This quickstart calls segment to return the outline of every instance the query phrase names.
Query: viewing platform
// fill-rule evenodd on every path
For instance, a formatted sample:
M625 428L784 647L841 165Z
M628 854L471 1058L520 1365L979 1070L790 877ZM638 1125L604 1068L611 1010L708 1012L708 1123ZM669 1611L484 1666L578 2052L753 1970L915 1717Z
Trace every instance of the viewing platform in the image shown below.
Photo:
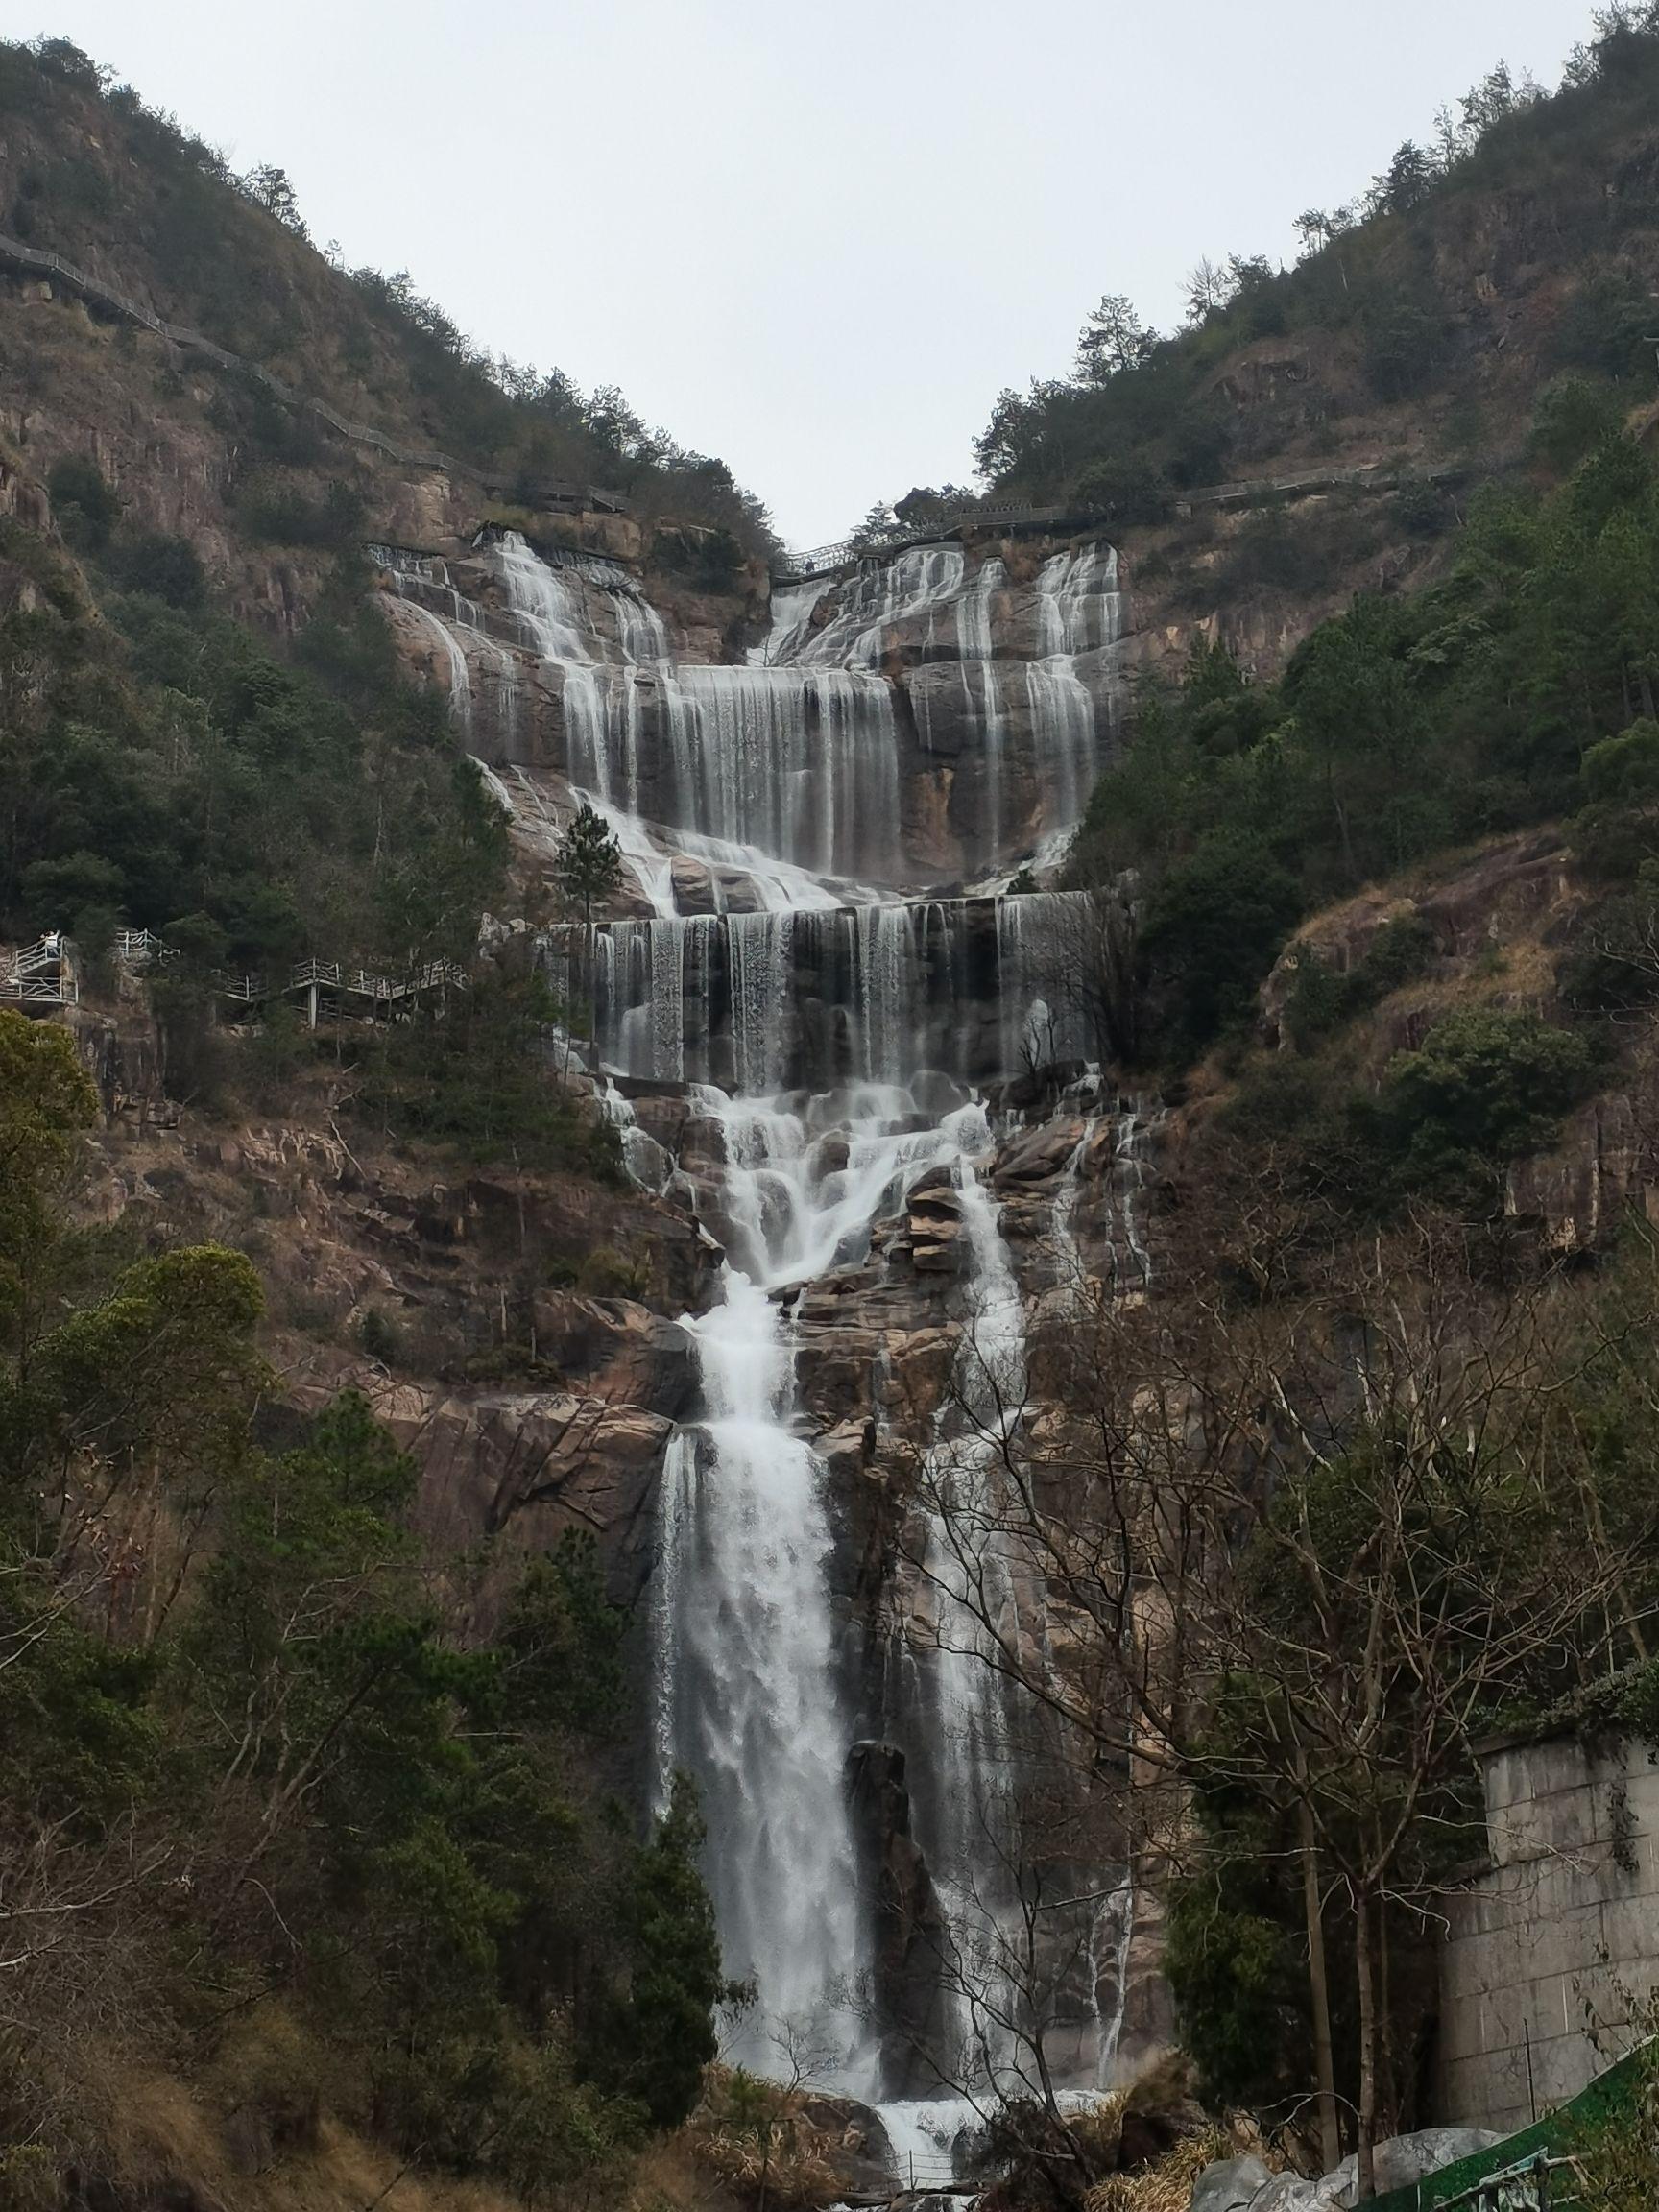
M338 963L310 959L294 965L286 974L215 971L211 978L212 995L223 1008L253 1013L280 1001L301 1008L311 1029L325 1020L395 1018L421 1001L469 987L466 972L448 959L427 963L403 974L390 974ZM0 1003L46 1013L80 1003L80 978L72 943L62 931L49 931L34 944L0 957ZM132 973L175 959L178 955L151 931L118 930L111 948L115 962Z

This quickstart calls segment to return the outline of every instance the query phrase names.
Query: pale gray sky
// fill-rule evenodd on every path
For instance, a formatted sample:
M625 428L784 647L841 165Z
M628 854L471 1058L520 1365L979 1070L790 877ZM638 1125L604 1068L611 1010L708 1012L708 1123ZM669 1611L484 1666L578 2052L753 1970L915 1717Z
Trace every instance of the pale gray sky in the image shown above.
M624 389L637 410L688 445L723 455L801 545L837 537L878 498L971 473L971 445L1000 387L1068 370L1077 325L1103 291L1126 291L1161 325L1179 318L1183 274L1204 253L1290 254L1295 213L1350 199L1391 154L1501 57L1551 83L1590 18L1585 0L0 0L5 36L68 35L245 167L269 160L288 168L315 237L339 240L349 261L401 268L492 350Z

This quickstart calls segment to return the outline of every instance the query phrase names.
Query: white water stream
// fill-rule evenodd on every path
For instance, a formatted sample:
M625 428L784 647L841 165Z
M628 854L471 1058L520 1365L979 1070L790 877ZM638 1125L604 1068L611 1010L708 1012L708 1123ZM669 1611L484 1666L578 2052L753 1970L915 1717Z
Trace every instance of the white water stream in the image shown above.
M733 1227L721 1303L691 1322L704 1389L705 1417L676 1439L667 1467L656 1642L659 1784L663 1792L677 1764L696 1773L715 1845L709 1868L729 1970L756 1982L758 2001L735 2031L734 2055L760 2071L778 2072L791 2054L811 2050L821 2080L868 2099L879 2093L878 2025L870 2016L871 1929L858 1890L845 1771L852 1731L826 1577L832 1539L823 1464L797 1433L790 1328L774 1293L808 1283L863 1249L871 1227L925 1170L947 1164L971 1176L970 1157L991 1142L983 1109L971 1103L927 1125L906 1092L875 1084L800 1107L697 1090L697 1107L720 1127L727 1161L725 1209Z

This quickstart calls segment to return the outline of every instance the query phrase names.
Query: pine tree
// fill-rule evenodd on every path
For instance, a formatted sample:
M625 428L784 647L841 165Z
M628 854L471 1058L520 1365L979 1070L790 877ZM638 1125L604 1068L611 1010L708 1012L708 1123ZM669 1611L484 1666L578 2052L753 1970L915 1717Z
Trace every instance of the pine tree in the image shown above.
M1104 295L1079 333L1076 355L1076 376L1085 383L1099 384L1146 361L1156 336L1142 325L1131 301L1123 295Z
M589 1006L589 1043L593 1043L592 978L595 906L615 892L623 878L623 861L620 846L602 816L584 800L561 841L555 863L555 876L567 898L582 910L585 979Z
M248 197L302 239L308 238L308 232L301 212L297 196L285 169L265 163L252 171L240 182Z

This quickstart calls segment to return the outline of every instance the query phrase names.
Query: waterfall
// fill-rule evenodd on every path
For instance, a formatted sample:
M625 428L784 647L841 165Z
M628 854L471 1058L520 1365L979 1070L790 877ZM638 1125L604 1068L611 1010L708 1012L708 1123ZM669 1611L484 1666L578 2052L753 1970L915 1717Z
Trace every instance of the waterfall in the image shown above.
M900 793L898 736L891 687L875 673L788 665L685 665L661 672L657 690L665 715L676 824L823 875L893 881L901 863L897 841Z
M1118 557L1115 548L1095 542L1056 556L1046 563L1038 578L1039 613L1039 653L1043 658L1075 657L1118 643L1121 631L1122 605L1118 581Z
M712 1842L708 1865L729 1970L756 1980L757 2002L736 2030L743 2062L775 2073L795 2041L833 2052L832 2084L868 2098L878 2092L878 2031L869 2014L870 1919L857 1884L844 1765L854 1736L829 1602L827 1570L831 1545L824 1465L797 1433L789 1329L770 1293L810 1281L863 1248L871 1226L922 1172L989 1140L982 1110L969 1107L920 1129L908 1096L877 1085L802 1112L701 1088L695 1103L719 1128L726 1161L724 1206L731 1227L721 1303L686 1324L697 1346L705 1411L672 1442L665 1465L654 1640L654 1706L660 1790L680 1767L696 1776Z
M1150 1148L1157 1122L1146 1111L1145 1102L1138 1097L1118 1120L1113 1164L1114 1216L1109 1246L1115 1294L1123 1295L1145 1290L1152 1282L1152 1262L1141 1216L1141 1201L1147 1175Z
M1091 1149L1100 1120L1096 1115L1087 1118L1080 1139L1066 1163L1052 1207L1050 1231L1055 1279L1066 1310L1073 1312L1084 1306L1089 1281L1073 1225L1080 1197L1083 1164Z
M960 545L913 548L894 557L872 556L861 561L853 579L838 588L836 611L822 628L808 633L790 602L789 648L805 661L879 668L884 658L886 634L902 621L927 617L926 648L930 654L937 642L937 617L961 592L967 561Z
M469 746L472 728L472 703L470 680L465 656L451 629L420 601L410 600L413 611L437 638L445 658L448 680L450 715L463 743Z
M1046 1064L1087 1061L1093 1041L1075 973L1085 937L1087 899L1083 894L1036 894L982 900L940 900L843 906L781 900L758 913L684 917L671 912L671 895L660 889L656 919L601 924L597 936L617 950L600 970L595 995L601 1058L620 1075L703 1081L754 1094L757 1028L763 1012L769 1084L823 1092L855 1079L904 1084L926 1070L983 1087Z
M874 1726L906 1750L913 1822L959 1977L954 2039L986 2023L964 1992L975 1984L1004 2024L981 2041L974 2089L1007 2086L1020 2037L1051 2003L1065 2010L1070 2085L1081 2094L1111 2039L1110 2020L1085 2033L1080 1981L1109 1988L1130 1904L1118 1881L1078 1936L1087 1960L1048 1993L1018 1983L1020 1806L1038 1724L985 1656L987 1633L1044 1632L1040 1590L999 1524L1009 1459L1024 1452L1025 1307L991 1179L990 1106L1026 1068L1091 1057L1077 982L1086 914L1072 896L901 896L944 872L913 868L910 832L963 793L956 850L996 878L1032 841L1074 829L1097 769L1120 612L1111 549L1082 545L1028 569L951 544L920 547L773 594L770 635L740 662L701 665L676 658L666 627L621 565L496 532L457 564L381 548L387 585L442 641L456 717L526 840L551 858L575 799L593 804L614 833L638 895L596 930L591 963L600 1104L641 1184L697 1190L725 1252L716 1303L685 1320L701 1380L699 1409L672 1437L662 1462L651 1606L653 1753L661 1792L681 1767L695 1776L710 1838L706 1865L729 1974L754 1980L757 2000L732 2028L732 2055L764 2074L787 2073L804 2041L830 2057L819 2081L870 2100L911 2084L877 2016L878 1922L849 1793L849 1753ZM894 1284L905 1203L916 1186L953 1192L961 1264L948 1290L950 1382L922 1453L916 1575L880 1621L906 1655L889 1683L848 1607L850 1501L814 1443L797 1378L797 1328L813 1347L812 1288L844 1269L843 1289ZM889 2108L894 2152L943 2180L964 2111L949 2100ZM1136 1179L1145 1153L1123 1122L1114 1164L1113 1279L1146 1281ZM677 1167L623 1094L629 1084L680 1086L702 1133ZM1054 1203L1054 1247L1073 1250L1088 1127ZM540 951L567 989L570 939L555 928Z
M843 1774L844 1740L832 1706L835 1656L826 1569L831 1547L822 1466L806 1443L791 1434L792 1367L785 1325L762 1283L728 1266L722 1303L688 1326L694 1337L707 1413L696 1431L677 1437L664 1471L665 1583L657 1681L663 1762L693 1770L715 1846L706 1865L729 1973L755 1981L757 2001L740 2028L733 2056L764 2074L785 2069L793 2039L834 2053L832 2078L854 2093L871 2091L865 2031L858 2012L868 1949L864 1918L848 1873L854 1853ZM726 1123L733 1178L760 1173L766 1145L737 1113Z
M676 660L664 622L620 562L558 548L539 553L519 533L502 529L481 537L466 568L393 546L371 548L391 589L444 639L454 707L474 750L553 759L574 795L610 813L645 899L659 912L697 904L663 864L678 854L725 870L756 869L779 877L760 895L766 906L871 900L878 887L915 888L905 839L918 802L915 757L938 752L939 715L947 701L970 805L952 817L970 875L993 881L1035 844L1049 858L1079 818L1098 765L1102 701L1112 712L1121 608L1112 549L1094 544L1050 557L1032 585L1015 589L1000 555L974 562L958 543L867 558L850 577L778 589L769 635L741 663ZM901 715L894 668L949 679L941 694L918 683ZM1010 652L1004 619L1030 623L1036 657Z
M991 1659L1019 1637L1013 1573L999 1534L999 1456L1015 1444L1025 1402L1024 1306L1000 1231L998 1207L967 1155L956 1163L955 1185L970 1253L966 1310L956 1352L952 1386L924 1465L928 1525L922 1560L922 1601L932 1614L924 1677L928 1738L944 1769L924 1818L925 1847L949 1919L950 1983L959 2046L978 2054L967 2087L992 2091L1009 2086L1018 2061L1018 2035L1035 1994L1017 1978L1020 1839L1017 1832L1015 1734L1007 1675Z

